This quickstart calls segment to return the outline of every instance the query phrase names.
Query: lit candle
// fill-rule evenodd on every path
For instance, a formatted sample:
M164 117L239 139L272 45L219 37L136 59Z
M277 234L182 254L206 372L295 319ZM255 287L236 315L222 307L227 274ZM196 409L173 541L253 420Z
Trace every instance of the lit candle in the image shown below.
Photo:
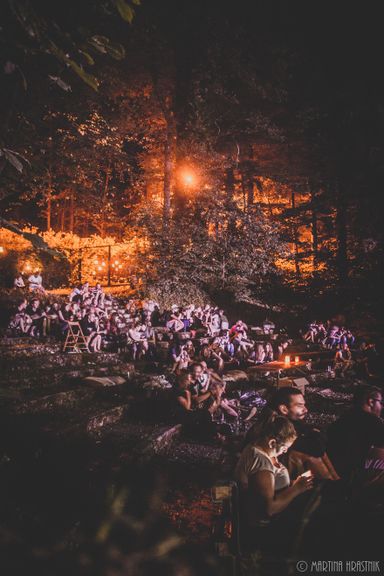
M295 356L295 364L298 364L300 359L299 360L299 356Z
M288 355L287 354L284 358L284 362L285 366L289 366L290 364L290 356Z

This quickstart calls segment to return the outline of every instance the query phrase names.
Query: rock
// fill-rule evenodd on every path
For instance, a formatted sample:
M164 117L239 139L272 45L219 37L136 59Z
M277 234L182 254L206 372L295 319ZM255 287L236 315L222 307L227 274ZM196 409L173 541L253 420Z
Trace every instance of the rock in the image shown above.
M126 383L126 379L120 376L104 376L100 377L94 376L89 376L84 378L83 382L88 385L99 387L107 387L118 386Z
M87 430L87 433L92 435L97 434L101 429L114 424L121 421L125 415L129 406L127 405L121 405L101 413L91 418L88 422L86 430Z
M165 375L160 375L158 376L152 376L142 384L143 389L147 390L162 389L168 389L172 388L172 385L166 377Z
M241 370L231 370L224 374L222 378L224 382L229 383L235 383L244 381L248 381L248 377L247 373Z

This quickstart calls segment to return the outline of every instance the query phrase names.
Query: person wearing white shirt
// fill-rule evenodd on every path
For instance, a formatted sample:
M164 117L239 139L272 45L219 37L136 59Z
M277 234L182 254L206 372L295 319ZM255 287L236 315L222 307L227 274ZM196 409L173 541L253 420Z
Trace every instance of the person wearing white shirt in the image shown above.
M28 280L29 284L29 289L32 291L38 290L43 292L45 291L42 285L42 277L38 270L36 270L33 274L29 276Z

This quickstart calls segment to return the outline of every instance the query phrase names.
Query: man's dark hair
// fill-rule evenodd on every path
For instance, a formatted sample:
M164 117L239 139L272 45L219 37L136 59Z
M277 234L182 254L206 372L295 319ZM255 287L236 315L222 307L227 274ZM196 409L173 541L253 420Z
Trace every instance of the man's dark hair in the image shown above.
M360 385L355 391L353 397L353 403L354 407L358 408L362 408L369 400L375 398L379 394L381 394L381 390L377 387L369 385Z
M197 366L201 366L199 367L203 368L202 364L198 362L194 362L189 366L188 371L190 373L191 373L193 372L193 368Z
M291 396L298 395L303 395L299 388L293 387L282 387L272 394L272 395L268 401L268 407L272 410L278 411L278 407L282 404L288 406L290 403Z

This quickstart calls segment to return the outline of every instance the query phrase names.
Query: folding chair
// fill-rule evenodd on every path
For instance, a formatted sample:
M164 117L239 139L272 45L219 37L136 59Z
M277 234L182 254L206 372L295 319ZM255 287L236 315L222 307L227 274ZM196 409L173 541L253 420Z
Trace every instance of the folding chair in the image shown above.
M81 325L77 322L68 322L68 330L66 338L62 352L71 351L75 353L89 352L87 340L82 330Z

